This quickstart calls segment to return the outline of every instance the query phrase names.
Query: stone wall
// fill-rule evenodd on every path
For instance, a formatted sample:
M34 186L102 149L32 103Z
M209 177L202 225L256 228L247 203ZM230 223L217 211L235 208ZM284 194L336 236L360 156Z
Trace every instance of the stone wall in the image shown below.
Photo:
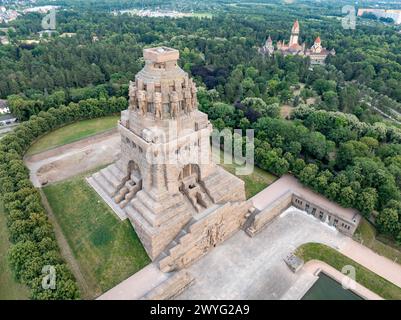
M168 272L181 269L189 265L204 255L210 250L215 247L220 243L226 240L241 228L246 220L251 206L251 202L230 202L220 205L216 204L202 213L198 217L194 217L188 225L182 230L180 235L173 241L174 245L169 247L163 252L158 261L159 268L164 272Z
M173 299L181 293L193 283L194 279L187 271L181 270L172 276L155 288L142 297L141 300L168 300Z
M316 218L334 227L341 232L349 236L352 236L358 226L360 219L360 215L356 212L352 218L346 219L339 214L326 208L321 205L319 206L305 196L293 191L290 189L278 197L262 210L258 211L255 211L249 219L248 224L249 226L245 230L248 235L252 237L254 236L275 219L278 215L291 206L293 206L310 214Z
M337 214L327 209L317 205L313 203L304 197L298 194L294 193L293 195L292 204L299 209L305 211L310 214L324 222L336 228L341 232L349 236L352 236L356 229L359 223L360 217L357 213L352 221L345 220Z
M292 205L292 196L293 198L292 192L289 190L261 211L254 213L253 217L250 217L250 226L246 230L247 234L252 237L254 236L270 223L280 214L286 209Z

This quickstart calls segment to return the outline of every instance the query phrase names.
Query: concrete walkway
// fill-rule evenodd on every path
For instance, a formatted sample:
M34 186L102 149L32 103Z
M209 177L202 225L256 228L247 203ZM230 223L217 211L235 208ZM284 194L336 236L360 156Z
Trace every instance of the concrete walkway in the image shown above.
M137 300L144 296L147 292L156 287L170 277L174 273L165 273L161 272L157 266L152 263L122 282L99 297L98 296L97 300Z
M301 245L308 242L319 242L332 247L381 276L398 285L401 280L401 266L398 265L362 246L321 221L295 208L291 207L284 212L252 239L241 230L232 237L217 247L205 256L186 269L195 279L194 284L183 292L177 299L187 300L198 299L214 300L263 299L269 300L286 299L300 299L307 292L317 279L317 270L322 270L340 283L345 276L340 272L322 262L318 261L307 263L302 271L295 274L289 270L283 259L288 253L292 252ZM165 281L171 274L162 273L155 264L151 264L98 298L105 300L121 299L125 300L140 299L149 291ZM381 299L378 295L356 283L354 291L364 298L376 300Z
M214 249L201 259L186 269L195 279L194 284L181 294L177 299L198 299L217 300L226 299L230 300L245 299L272 300L284 299L288 290L292 288L299 278L299 274L295 274L289 269L284 261L285 257L299 246L308 242L319 242L338 249L347 237L315 218L292 207L283 213L252 239L241 230L232 237ZM300 292L306 292L317 278L310 277L308 282L298 283Z
M385 257L379 255L368 248L362 245L350 238L348 238L345 242L341 247L339 251L343 254L352 259L373 272L377 274L401 288L401 265L392 261Z

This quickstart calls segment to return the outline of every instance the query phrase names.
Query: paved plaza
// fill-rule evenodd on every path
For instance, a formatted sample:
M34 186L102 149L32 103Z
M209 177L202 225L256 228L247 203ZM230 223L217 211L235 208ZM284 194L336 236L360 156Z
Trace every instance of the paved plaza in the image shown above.
M286 255L302 244L309 242L320 242L335 248L341 247L345 243L346 237L333 228L313 217L309 216L301 211L291 207L284 212L260 233L251 238L242 231L237 232L234 236L216 248L200 260L187 269L196 279L195 283L179 296L178 299L275 299L290 298L286 293L296 283L303 271L297 274L292 273L283 260ZM316 277L309 277L301 285L298 281L299 290L294 290L294 295L301 296L307 291L316 279Z

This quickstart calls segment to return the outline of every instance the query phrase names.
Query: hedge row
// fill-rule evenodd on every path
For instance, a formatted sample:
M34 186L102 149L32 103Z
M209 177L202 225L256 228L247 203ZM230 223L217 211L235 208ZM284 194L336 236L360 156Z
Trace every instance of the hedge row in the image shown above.
M42 205L39 193L34 187L29 179L29 171L24 164L22 157L33 141L42 135L66 124L81 120L94 118L108 115L127 109L127 100L123 98L111 98L109 99L90 99L60 107L56 109L52 108L46 112L42 112L19 125L14 131L3 138L0 142L0 190L6 213L11 245L8 256L12 270L17 280L31 288L31 299L79 299L79 291L75 279L61 256L52 226ZM42 282L47 273L43 273L42 269L47 265L54 266L56 273L56 285L54 289L43 289Z

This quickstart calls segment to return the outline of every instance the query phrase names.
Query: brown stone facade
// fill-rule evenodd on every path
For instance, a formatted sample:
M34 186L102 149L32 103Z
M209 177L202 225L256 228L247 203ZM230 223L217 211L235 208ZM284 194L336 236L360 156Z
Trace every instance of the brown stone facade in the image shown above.
M88 178L88 181L117 214L122 220L128 217L151 259L157 261L162 269L167 271L180 268L195 260L239 229L245 220L250 205L246 202L244 182L240 179L222 169L212 162L210 139L212 127L205 113L199 112L195 84L178 65L179 51L170 48L161 47L144 50L145 66L130 83L129 92L129 108L122 112L119 128L121 139L121 158L115 163Z

